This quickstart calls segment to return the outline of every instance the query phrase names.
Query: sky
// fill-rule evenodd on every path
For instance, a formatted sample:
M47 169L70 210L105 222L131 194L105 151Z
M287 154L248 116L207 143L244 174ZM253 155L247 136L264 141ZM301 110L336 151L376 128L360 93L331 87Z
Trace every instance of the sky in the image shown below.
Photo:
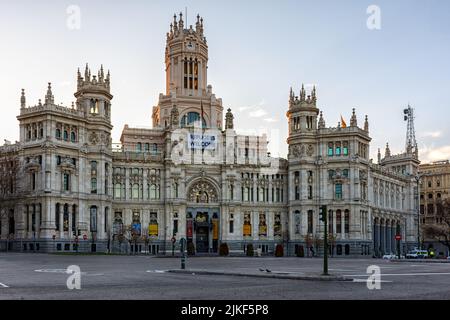
M0 0L0 99L1 103L0 140L19 141L18 115L20 108L20 90L26 88L27 105L36 105L39 98L44 99L48 82L52 82L55 102L70 106L76 90L76 71L87 63L95 73L101 64L111 71L113 141L118 142L124 125L150 127L151 123L151 109L157 103L159 92L165 92L164 54L166 35L175 13L188 11L188 24L194 24L198 12L204 19L204 26L209 48L208 81L217 97L222 97L224 108L232 108L235 118L235 127L239 133L268 133L271 154L286 157L287 120L286 116L290 86L298 96L302 84L317 86L318 107L323 111L327 126L336 127L342 115L348 124L352 108L356 108L359 125L363 126L364 114L369 116L371 143L371 158L376 159L377 148L384 148L388 141L392 153L399 153L405 150L406 123L403 119L403 109L409 104L415 108L415 125L420 161L425 162L450 159L450 135L448 110L450 106L450 2L445 0L416 1L408 0L274 1L248 0L244 1L180 0L167 1L151 0L120 1L116 0L65 0L15 1ZM79 9L79 19L74 20L73 6ZM372 10L374 4L380 11Z

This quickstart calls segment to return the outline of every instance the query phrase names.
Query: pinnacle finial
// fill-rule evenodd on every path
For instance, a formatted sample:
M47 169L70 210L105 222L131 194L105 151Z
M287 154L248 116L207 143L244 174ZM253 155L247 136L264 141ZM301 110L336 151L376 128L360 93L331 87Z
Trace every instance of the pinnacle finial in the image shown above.
M357 120L355 110L355 108L352 108L352 115L350 121L350 126L357 126Z
M364 131L368 132L369 130L369 126L368 117L369 116L365 115L364 130Z
M47 92L45 98L45 103L48 104L53 104L54 102L54 97L52 93L51 82L48 82L48 87Z
M22 89L21 92L21 100L20 98L21 104L21 108L25 108L26 106L26 100L25 93L25 89Z

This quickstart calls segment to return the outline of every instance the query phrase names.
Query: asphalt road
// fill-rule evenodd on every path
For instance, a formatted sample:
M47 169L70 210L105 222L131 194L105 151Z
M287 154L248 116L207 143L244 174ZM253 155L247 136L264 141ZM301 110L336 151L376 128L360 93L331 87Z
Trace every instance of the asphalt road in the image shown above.
M413 261L405 263L395 263L378 259L345 259L333 258L329 259L330 273L347 276L356 280L348 282L294 280L248 277L199 275L191 274L175 274L164 272L168 269L180 269L180 258L162 258L146 256L74 256L42 254L0 253L0 299L166 299L177 300L182 299L197 300L201 299L220 300L309 299L450 299L450 263L418 263ZM276 272L284 272L309 275L320 274L323 262L319 259L304 258L246 257L193 257L187 259L186 267L190 269L221 270L249 273L261 272L260 268ZM69 276L65 271L69 265L79 265L81 272L81 290L68 290L66 283ZM368 277L367 266L378 265L381 271L380 289L368 290L366 281Z

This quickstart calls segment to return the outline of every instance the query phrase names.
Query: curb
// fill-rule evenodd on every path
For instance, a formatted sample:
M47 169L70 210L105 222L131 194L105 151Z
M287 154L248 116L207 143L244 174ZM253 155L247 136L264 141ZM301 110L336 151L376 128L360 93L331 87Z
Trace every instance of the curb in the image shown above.
M218 275L237 276L246 277L269 278L283 279L300 280L328 281L353 281L353 279L340 276L332 275L328 276L316 275L302 275L286 274L268 273L264 273L258 274L234 272L218 271L212 271L192 269L183 270L179 269L174 269L170 270L167 270L167 272L172 273L186 274L209 275Z
M434 263L450 263L450 260L446 260L444 259L440 260L436 260L418 259L403 259L399 260L397 259L393 259L388 261L398 263L429 263L433 264Z

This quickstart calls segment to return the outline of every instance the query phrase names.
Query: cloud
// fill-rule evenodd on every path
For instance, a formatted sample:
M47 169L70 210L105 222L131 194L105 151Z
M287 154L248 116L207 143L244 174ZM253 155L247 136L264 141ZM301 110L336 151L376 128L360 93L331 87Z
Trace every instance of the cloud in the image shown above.
M424 132L420 134L420 136L425 137L437 138L441 137L442 133L442 131L432 131L430 132Z
M71 85L71 81L69 81L65 80L67 81L63 81L59 83L58 84L59 87L67 87Z
M244 111L255 108L259 108L265 104L265 100L263 98L258 104L250 106L245 106L237 108L239 112L243 112Z
M425 149L421 151L419 147L419 158L422 163L434 162L435 161L446 160L450 159L450 145L446 145L448 146L444 146L435 148L425 148Z
M260 108L258 109L253 111L249 113L249 117L258 118L265 116L267 113L266 111Z
M263 120L270 123L277 122L278 120L279 119L270 118L267 118L263 119Z

